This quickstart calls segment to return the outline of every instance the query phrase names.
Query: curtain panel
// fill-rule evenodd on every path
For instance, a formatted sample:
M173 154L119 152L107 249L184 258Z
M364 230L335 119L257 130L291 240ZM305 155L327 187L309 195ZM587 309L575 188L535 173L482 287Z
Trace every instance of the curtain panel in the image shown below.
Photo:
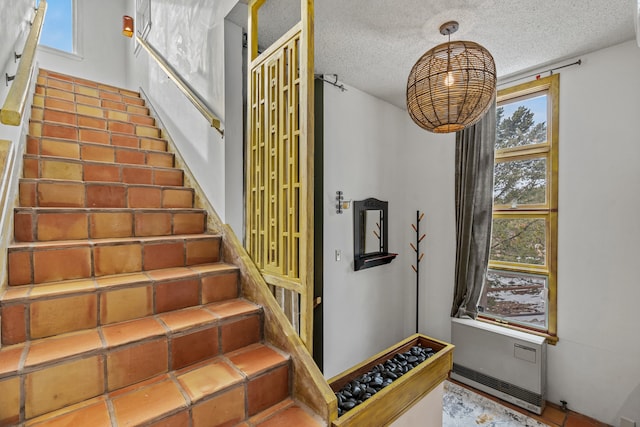
M456 230L456 253L454 298L451 311L451 317L468 317L476 318L478 312L477 305L482 292L488 264L491 234L493 194L494 148L496 137L496 99L481 120L474 125L456 133L456 165L455 188Z

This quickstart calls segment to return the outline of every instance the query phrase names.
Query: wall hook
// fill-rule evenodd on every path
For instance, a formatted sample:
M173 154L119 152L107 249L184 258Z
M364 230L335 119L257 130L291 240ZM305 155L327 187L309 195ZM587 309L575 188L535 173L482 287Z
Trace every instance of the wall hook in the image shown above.
M11 76L8 75L8 73L5 73L6 79L6 86L9 86L9 82L13 81L14 80L16 76L15 75Z
M336 74L330 74L330 76L333 76L334 80L335 81L333 81L326 79L324 74L316 74L314 77L317 79L321 80L334 86L341 90L341 92L343 92L347 90L344 86L343 84L338 84L338 75Z

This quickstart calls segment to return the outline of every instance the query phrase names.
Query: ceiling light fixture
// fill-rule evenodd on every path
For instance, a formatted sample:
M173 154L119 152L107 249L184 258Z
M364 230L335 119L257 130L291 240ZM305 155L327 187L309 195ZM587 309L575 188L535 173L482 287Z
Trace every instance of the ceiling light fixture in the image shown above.
M415 123L424 129L436 133L446 133L459 131L477 122L488 109L495 95L496 83L496 70L492 55L481 45L468 41L451 41L450 35L459 29L458 21L450 21L440 26L440 33L449 36L449 41L439 45L428 51L413 66L408 78L406 95L408 112Z

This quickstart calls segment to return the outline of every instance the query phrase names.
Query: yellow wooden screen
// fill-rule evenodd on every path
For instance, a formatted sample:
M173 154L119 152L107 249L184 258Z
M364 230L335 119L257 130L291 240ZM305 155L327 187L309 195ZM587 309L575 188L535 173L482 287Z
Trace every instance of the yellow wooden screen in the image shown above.
M257 12L265 0L253 0L249 6L249 46L250 58L248 115L249 119L246 175L247 189L247 218L246 248L258 267L307 347L311 350L313 305L313 56L313 0L302 0L301 21L261 54L257 54Z

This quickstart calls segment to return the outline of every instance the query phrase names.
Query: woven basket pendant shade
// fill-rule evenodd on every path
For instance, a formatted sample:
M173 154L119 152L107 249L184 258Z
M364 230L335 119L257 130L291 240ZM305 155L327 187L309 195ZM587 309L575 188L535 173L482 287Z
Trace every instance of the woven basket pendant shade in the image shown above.
M495 95L496 83L496 72L494 60L490 53L479 44L468 41L450 41L435 47L424 54L413 67L408 78L406 95L408 112L414 122L424 129L436 133L456 132L477 122L488 109ZM457 22L443 24L440 30L442 34L450 34L457 29Z

